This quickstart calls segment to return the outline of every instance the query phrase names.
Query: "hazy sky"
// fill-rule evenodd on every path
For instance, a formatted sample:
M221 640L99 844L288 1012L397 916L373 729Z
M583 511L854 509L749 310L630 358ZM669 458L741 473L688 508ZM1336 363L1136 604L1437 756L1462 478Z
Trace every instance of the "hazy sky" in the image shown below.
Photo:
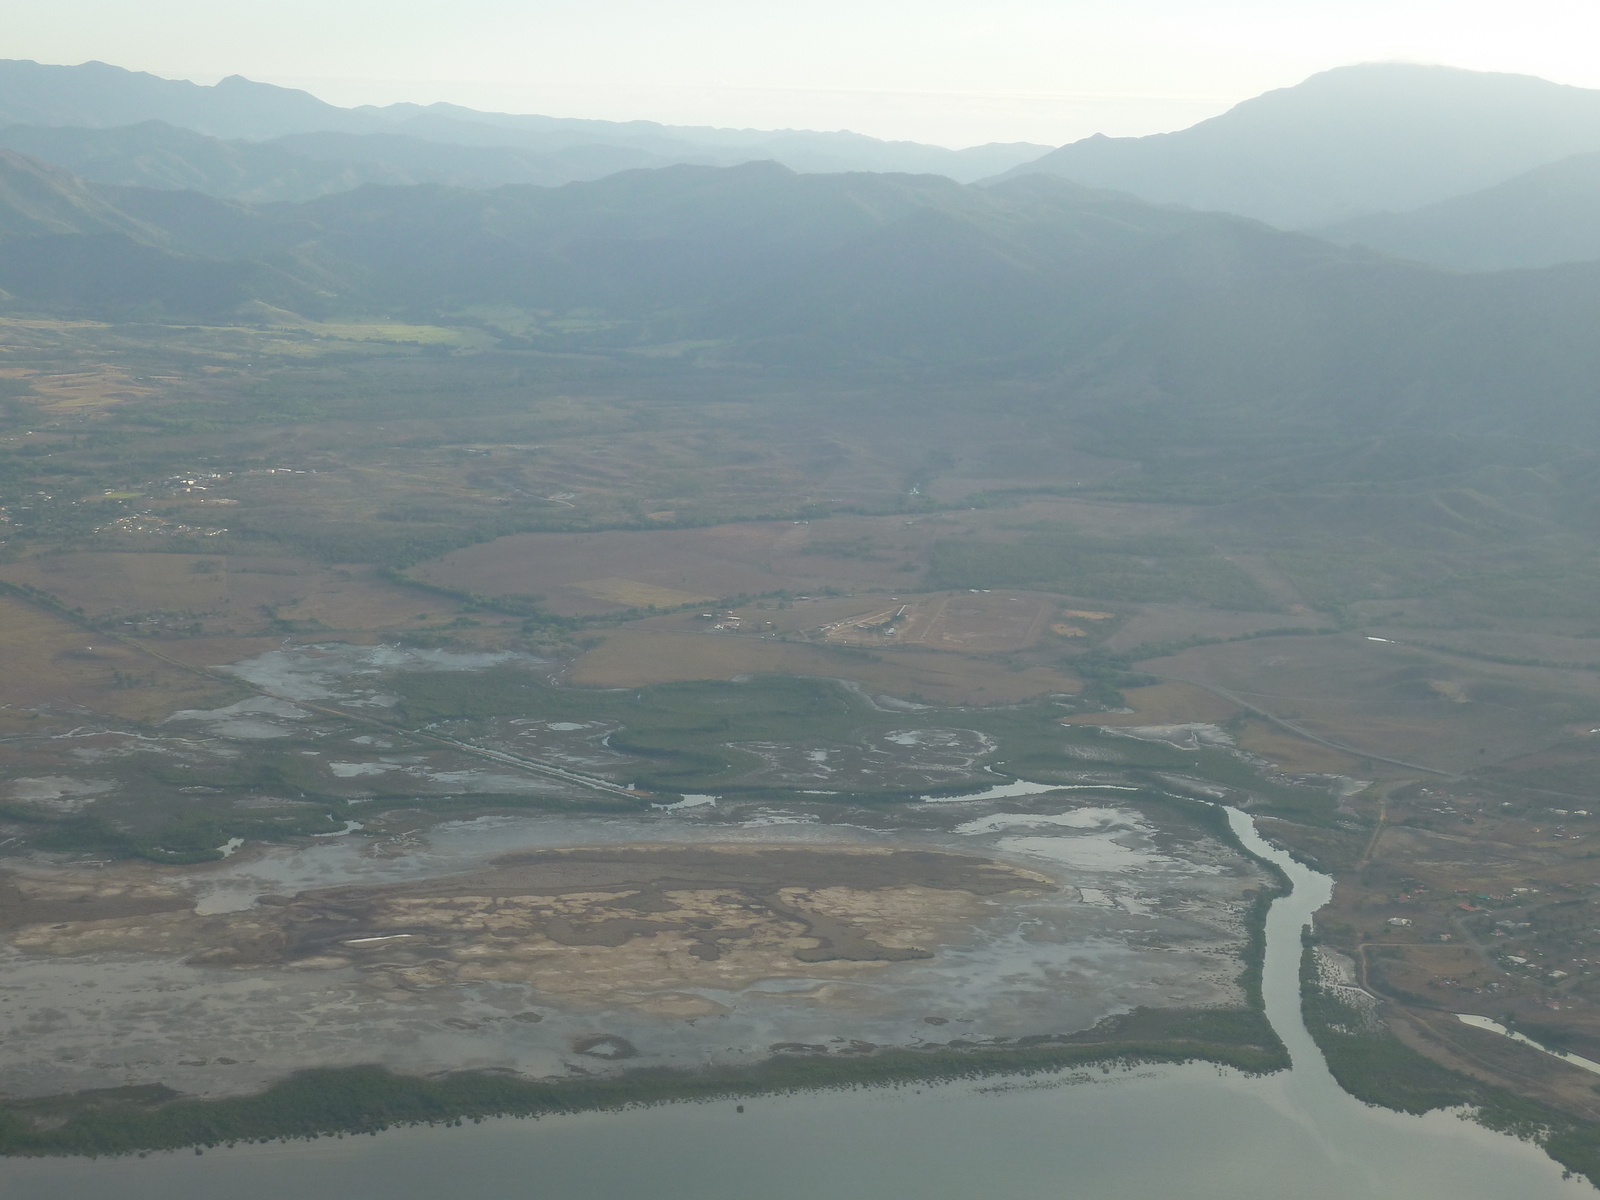
M765 128L838 129L952 145L1021 140L1058 144L1095 132L1134 134L1181 128L1244 98L1336 65L1371 60L1421 61L1533 74L1568 83L1600 88L1600 5L1591 0L1140 0L808 0L780 4L765 0L281 0L268 4L177 0L8 0L0 40L0 56L70 64L91 59L208 84L229 73L302 88L338 104L444 100L502 111Z

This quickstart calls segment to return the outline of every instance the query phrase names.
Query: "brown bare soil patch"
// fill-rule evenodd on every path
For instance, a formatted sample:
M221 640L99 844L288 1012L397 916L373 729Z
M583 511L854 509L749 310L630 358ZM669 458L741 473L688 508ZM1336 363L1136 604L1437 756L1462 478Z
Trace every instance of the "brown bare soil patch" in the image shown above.
M606 634L604 641L578 658L568 674L573 683L600 686L641 686L654 683L731 678L741 674L782 673L850 679L874 693L903 697L921 696L936 703L969 704L1012 703L1048 693L1076 692L1080 685L1073 677L1045 666L1013 671L1002 665L952 654L901 649L872 654L854 650L715 633L702 634L634 627Z
M22 368L8 368L0 372L3 376L25 379L34 394L30 399L37 407L48 412L58 412L106 407L125 400L144 398L155 394L157 390L146 383L135 383L126 371L110 364L87 364L78 370L37 372Z

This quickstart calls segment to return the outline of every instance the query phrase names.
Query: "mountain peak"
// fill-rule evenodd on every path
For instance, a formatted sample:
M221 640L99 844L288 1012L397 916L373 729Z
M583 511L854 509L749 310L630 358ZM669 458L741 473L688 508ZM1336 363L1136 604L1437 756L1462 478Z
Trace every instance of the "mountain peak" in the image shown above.
M1295 85L1266 92L1185 130L1134 138L1089 137L1063 147L999 178L1036 171L1061 175L1086 185L1128 192L1148 201L1239 213L1289 229L1324 224L1380 210L1404 210L1491 185L1542 164L1600 148L1600 91L1572 87L1529 76L1473 71L1455 67L1400 63L1361 63L1323 71Z

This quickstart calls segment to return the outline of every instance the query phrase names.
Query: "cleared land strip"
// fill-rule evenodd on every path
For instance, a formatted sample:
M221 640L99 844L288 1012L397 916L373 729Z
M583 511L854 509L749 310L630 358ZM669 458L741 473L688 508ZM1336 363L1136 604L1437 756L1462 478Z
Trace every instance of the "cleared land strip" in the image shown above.
M1171 676L1157 675L1156 677L1172 682L1187 684L1210 692L1295 735L1337 751L1358 757L1452 779L1459 777L1456 773L1379 755L1342 743L1316 735L1245 700L1233 692L1203 682Z

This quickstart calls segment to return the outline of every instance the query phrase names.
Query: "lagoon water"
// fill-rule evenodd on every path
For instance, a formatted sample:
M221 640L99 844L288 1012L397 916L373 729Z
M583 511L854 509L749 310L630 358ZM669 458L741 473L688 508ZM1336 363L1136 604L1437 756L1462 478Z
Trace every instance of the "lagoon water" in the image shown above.
M1330 893L1331 882L1262 842L1243 813L1229 815L1249 848L1284 867L1296 886L1269 914L1265 991L1269 1016L1293 1054L1294 1070L1257 1080L1208 1065L807 1094L713 1104L681 1104L625 1112L387 1132L381 1135L107 1160L25 1160L0 1163L0 1195L7 1200L283 1200L479 1200L968 1200L1506 1200L1542 1200L1595 1194L1534 1148L1441 1112L1417 1118L1366 1107L1339 1091L1300 1021L1298 999L1299 930Z

